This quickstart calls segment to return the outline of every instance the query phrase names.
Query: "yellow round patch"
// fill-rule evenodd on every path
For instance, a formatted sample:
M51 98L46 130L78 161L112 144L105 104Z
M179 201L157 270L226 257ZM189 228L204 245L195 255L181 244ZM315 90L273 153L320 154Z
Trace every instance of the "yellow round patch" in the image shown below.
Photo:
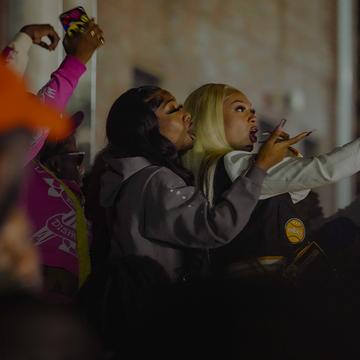
M303 241L305 237L305 228L304 224L300 219L296 218L291 218L286 222L285 227L285 231L288 241L293 244L297 244Z

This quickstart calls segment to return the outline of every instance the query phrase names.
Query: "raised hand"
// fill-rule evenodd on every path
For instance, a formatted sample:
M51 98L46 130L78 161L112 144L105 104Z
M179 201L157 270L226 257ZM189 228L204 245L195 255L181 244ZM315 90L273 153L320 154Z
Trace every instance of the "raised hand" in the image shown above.
M312 132L303 132L292 138L287 139L279 141L279 138L284 138L285 133L283 132L281 127L277 127L273 132L267 141L263 144L258 153L255 163L256 165L266 171L267 170L281 161L287 154L290 147L303 139L308 136Z
M32 39L33 43L42 47L50 51L54 50L57 46L60 39L59 35L57 33L54 29L50 24L30 24L32 25L27 25L22 28L21 32L25 33ZM43 40L46 38L51 42L49 44Z
M81 31L74 33L70 36L66 35L63 42L64 47L67 54L77 57L79 60L85 64L89 61L92 55L98 47L102 46L104 43L103 31L101 29L92 19L85 27L85 29L82 33Z

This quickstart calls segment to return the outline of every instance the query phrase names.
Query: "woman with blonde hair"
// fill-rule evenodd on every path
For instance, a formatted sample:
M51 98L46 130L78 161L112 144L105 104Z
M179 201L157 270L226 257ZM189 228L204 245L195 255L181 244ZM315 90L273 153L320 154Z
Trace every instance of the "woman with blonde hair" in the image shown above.
M302 220L297 214L293 204L306 197L310 189L331 183L360 171L360 138L352 142L323 155L307 158L301 157L290 147L289 156L268 170L262 186L260 200L247 225L238 238L228 245L212 251L210 257L215 268L226 271L245 272L255 267L264 270L263 265L278 268L291 260L294 256L307 242L306 229ZM240 175L244 175L255 160L257 155L252 153L258 131L256 113L251 103L244 93L230 86L223 84L206 84L190 94L184 104L185 109L191 114L197 138L192 149L183 156L183 164L195 174L197 183L212 204L216 205L220 194Z
M148 256L163 266L172 280L177 281L196 276L197 270L188 262L193 249L200 250L221 246L231 241L246 224L257 201L258 193L267 170L282 159L287 151L287 147L301 140L306 134L301 134L285 143L276 143L276 137L283 132L279 127L260 150L258 158L247 174L238 178L221 197L218 205L211 208L206 198L193 185L193 175L180 164L179 155L190 149L196 136L193 131L191 117L167 90L151 86L145 86L129 90L120 96L113 104L108 115L106 129L108 145L99 158L99 168L93 176L93 189L87 202L90 207L90 218L97 227L101 212L107 214L109 237L111 241L110 256L112 260L131 255Z

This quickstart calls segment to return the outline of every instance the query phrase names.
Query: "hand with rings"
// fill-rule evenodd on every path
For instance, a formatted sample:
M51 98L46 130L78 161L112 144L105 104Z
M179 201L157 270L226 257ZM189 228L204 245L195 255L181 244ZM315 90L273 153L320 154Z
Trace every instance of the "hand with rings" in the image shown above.
M103 43L105 42L103 36L102 36L102 32L100 29L101 33L101 34L98 34L94 31L96 30L91 30L90 33L91 36L94 37L96 36L97 38L101 43L101 44L105 44Z
M64 47L67 54L77 57L81 61L85 64L87 63L96 49L104 44L103 32L99 26L92 20L87 24L83 32L79 32L70 37L65 35L64 42Z

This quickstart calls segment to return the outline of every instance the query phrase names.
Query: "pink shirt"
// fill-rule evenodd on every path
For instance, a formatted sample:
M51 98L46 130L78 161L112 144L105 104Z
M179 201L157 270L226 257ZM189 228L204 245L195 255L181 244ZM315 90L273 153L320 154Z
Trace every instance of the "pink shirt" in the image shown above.
M34 242L40 250L43 265L62 268L78 276L79 266L76 242L76 211L73 203L69 198L60 182L41 167L35 163L31 163L28 167L28 175L24 197L24 204L31 220L34 232L32 236ZM81 193L79 187L69 182L64 182L71 190L81 198Z
M59 181L32 161L40 151L46 140L48 133L48 129L42 129L34 138L26 160L26 170L28 175L22 197L21 202L27 211L34 230L33 238L40 251L43 264L50 266L63 268L78 276L79 273L79 261L77 252L76 225L76 215L74 205L67 195ZM47 103L56 107L59 111L63 111L81 76L86 70L86 66L73 56L67 56L57 70L51 74L49 82L40 90L38 95ZM20 33L14 41L2 53L9 64L22 64L21 72L25 70L24 60L31 45L31 39L25 34ZM80 188L74 184L67 184L76 195L81 198Z
M42 98L44 102L52 105L62 112L73 93L81 76L86 70L86 66L76 58L71 56L66 56L64 60L57 70L51 74L51 77L48 83L39 91L38 95ZM48 135L48 130L46 129L38 133L34 138L33 143L26 160L26 163L30 162L38 154L45 142Z

